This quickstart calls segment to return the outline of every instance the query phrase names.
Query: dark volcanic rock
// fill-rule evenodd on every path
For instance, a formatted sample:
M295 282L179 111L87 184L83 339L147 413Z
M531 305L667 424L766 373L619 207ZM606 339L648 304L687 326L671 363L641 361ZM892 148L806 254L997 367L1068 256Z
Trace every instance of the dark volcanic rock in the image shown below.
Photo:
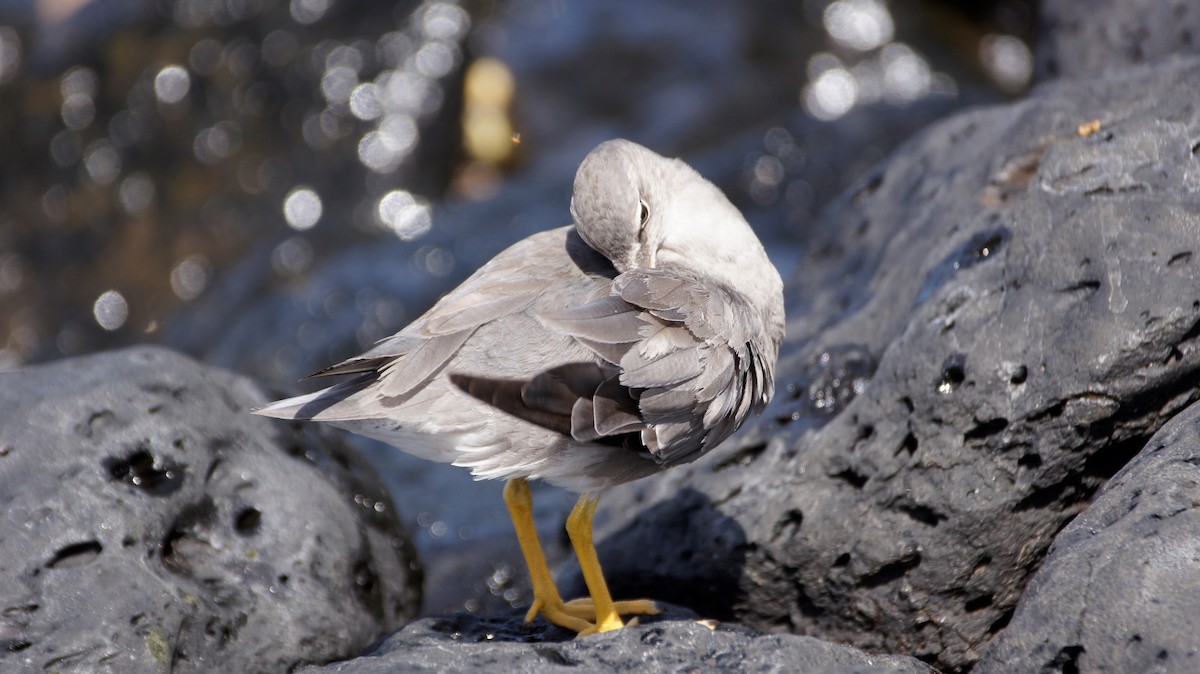
M1044 563L1031 581L1009 626L994 642L973 671L983 674L1053 672L1194 672L1200 670L1200 512L1200 405L1192 405L1156 434L1145 449L1098 493L1094 503L1057 536Z
M550 672L554 671L729 672L775 671L786 672L925 674L935 671L918 660L901 656L871 655L853 648L796 635L765 635L740 627L698 623L676 608L664 616L643 618L643 624L612 632L578 639L539 620L529 627L522 626L522 611L485 619L466 614L419 620L358 659L301 670L310 674L325 672L344 674L366 674L398 672Z
M617 596L649 595L691 606L702 596L705 614L769 630L790 630L881 651L909 653L952 671L968 668L1011 617L1017 598L1056 534L1170 417L1200 396L1200 285L1196 261L1200 220L1200 110L1194 102L1200 58L1178 58L1098 79L1047 85L1024 102L959 114L917 136L825 213L825 231L789 285L789 333L777 381L779 395L760 420L704 461L606 495L600 555ZM1099 132L1079 134L1079 124L1099 118Z
M285 671L299 663L328 661L357 653L380 634L400 626L418 609L420 575L391 504L362 460L323 437L318 444L313 437L247 413L265 398L248 380L203 366L164 349L138 348L0 374L0 579L0 669L7 671Z
M1036 77L1041 80L1063 77L1094 76L1116 67L1146 63L1169 54L1200 49L1200 3L1190 0L1043 0L1039 4L1039 38L1036 50Z

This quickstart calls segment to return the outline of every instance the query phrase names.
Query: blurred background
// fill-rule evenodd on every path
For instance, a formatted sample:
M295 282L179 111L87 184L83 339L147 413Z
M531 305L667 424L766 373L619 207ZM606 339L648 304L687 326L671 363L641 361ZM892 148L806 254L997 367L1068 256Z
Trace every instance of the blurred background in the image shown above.
M292 394L305 374L356 353L400 328L493 254L532 232L569 223L570 186L578 161L601 140L621 136L686 160L725 190L758 232L785 278L803 255L819 211L894 147L933 121L966 106L1003 101L1026 91L1032 76L1033 0L766 0L755 2L708 0L440 0L381 2L335 0L0 0L0 370L137 343L162 343ZM422 555L437 557L439 541L486 539L474 516L499 504L492 496L451 508L410 488L415 481L438 482L417 467L387 463L397 501L417 524ZM519 602L510 567L465 571L480 596ZM452 593L426 603L433 612L464 601Z

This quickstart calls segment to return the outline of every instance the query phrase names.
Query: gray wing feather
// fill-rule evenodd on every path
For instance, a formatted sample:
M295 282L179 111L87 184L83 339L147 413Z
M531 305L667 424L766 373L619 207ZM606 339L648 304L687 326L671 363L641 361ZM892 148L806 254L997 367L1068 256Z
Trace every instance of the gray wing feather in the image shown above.
M676 272L641 269L624 273L612 281L613 295L567 310L538 315L548 327L573 337L608 364L619 365L619 382L606 381L606 388L580 398L572 405L571 434L578 440L595 440L618 433L639 432L643 445L664 465L690 461L722 441L738 427L752 411L760 410L769 399L774 363L763 358L764 348L754 342L766 338L761 317L752 312L750 303L732 291L703 279Z
M448 378L463 391L484 402L508 413L559 433L568 434L571 430L570 417L526 405L523 400L522 389L527 382L519 380L502 380L451 373Z
M644 426L638 402L631 395L631 391L619 383L619 377L615 374L608 378L596 389L593 399L593 426L596 431L605 436L637 432Z
M462 330L473 329L488 322L519 311L529 305L536 288L532 286L525 292L520 292L519 288L500 288L514 293L510 295L494 296L494 289L487 295L457 298L438 307L439 311L425 321L424 331L436 335L454 333Z
M634 388L666 387L682 383L693 379L704 371L704 345L693 344L693 348L681 348L650 358L643 356L638 349L630 349L621 360L623 371L620 381L623 385Z
M400 398L413 391L443 368L474 331L473 327L448 334L426 339L418 348L384 366L381 371L379 392L385 398Z
M379 341L376 345L369 350L359 355L323 369L309 375L309 377L319 377L375 371L382 367L386 362L412 352L418 348L425 342L424 338L404 333L400 333Z
M571 363L554 368L532 378L521 390L522 401L529 407L569 416L576 401L582 397L590 397L609 375L596 363Z
M578 339L603 344L627 344L639 341L639 331L645 323L639 318L637 309L618 297L610 296L580 306L560 311L543 313L538 316L547 326L569 334Z

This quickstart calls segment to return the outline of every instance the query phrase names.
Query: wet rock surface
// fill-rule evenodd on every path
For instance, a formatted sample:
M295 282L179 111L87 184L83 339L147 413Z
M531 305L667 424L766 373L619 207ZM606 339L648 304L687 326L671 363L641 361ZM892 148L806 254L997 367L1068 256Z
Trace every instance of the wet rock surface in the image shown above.
M524 627L522 612L480 617L465 613L419 620L389 638L359 658L326 666L301 669L307 673L369 674L399 671L413 672L488 671L521 672L590 671L709 672L786 671L800 672L922 674L935 671L914 658L868 654L853 648L795 635L765 635L745 628L708 621L703 625L682 609L668 607L664 616L644 617L641 624L614 632L577 639L560 629L540 621Z
M144 347L61 361L0 375L0 497L5 515L0 541L0 670L90 672L243 670L286 671L302 662L324 662L357 654L377 636L404 624L419 608L421 575L409 542L385 491L361 456L335 439L252 417L246 410L266 400L249 380L202 365L171 351Z
M765 629L797 631L877 651L909 653L949 671L967 670L1010 619L1021 592L1057 533L1165 422L1200 396L1200 293L1194 259L1200 218L1200 167L1195 154L1200 119L1188 88L1200 75L1200 58L1175 57L1157 65L1045 86L1023 102L959 114L919 134L826 211L818 238L789 285L789 332L777 381L779 394L758 423L699 463L605 495L601 555L615 595L649 594L684 605L705 602L705 613Z
M1040 25L1035 74L1039 80L1097 75L1116 67L1148 63L1173 53L1200 50L1200 6L1189 0L1100 0L1089 2L1074 0L1043 0L1038 7Z
M1200 405L1191 405L1155 435L1140 454L1106 484L1091 505L1056 537L1054 544L1026 590L1008 627L999 635L974 670L982 674L1052 672L1194 672L1200 664L1200 651L1196 637L1200 630L1200 512Z

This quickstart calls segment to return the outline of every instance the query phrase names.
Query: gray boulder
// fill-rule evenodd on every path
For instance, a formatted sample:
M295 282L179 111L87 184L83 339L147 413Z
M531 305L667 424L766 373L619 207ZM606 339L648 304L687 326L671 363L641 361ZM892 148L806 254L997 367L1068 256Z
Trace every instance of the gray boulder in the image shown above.
M912 654L946 669L966 670L1008 622L1024 587L1057 533L1169 418L1200 396L1200 286L1195 256L1200 225L1200 109L1194 104L1200 57L1180 57L1096 79L1045 85L1023 102L959 114L919 134L826 211L821 231L788 288L790 324L774 402L755 424L700 463L613 491L603 501L600 555L616 596L650 595L769 631L794 631L877 651ZM1077 128L1092 119L1101 119L1099 131Z
M420 571L388 497L364 461L335 440L251 416L247 410L266 399L250 381L158 348L134 348L0 374L0 618L0 670L77 672L184 671L286 671L304 662L323 662L356 654L379 635L402 625L418 610Z
M432 673L482 671L529 673L570 671L595 672L820 672L824 674L929 674L936 671L912 657L867 654L857 649L797 635L766 635L741 627L698 622L685 611L669 608L666 616L643 618L643 624L581 639L539 620L529 627L522 626L522 611L487 617L459 614L416 621L356 660L300 670L308 674L382 674L394 672Z
M1041 80L1063 77L1095 76L1115 67L1148 63L1170 54L1200 49L1200 4L1190 0L1044 0L1038 4L1039 20L1039 37L1036 47L1036 77Z
M1194 404L1166 425L1137 457L1103 487L1092 504L1058 535L1045 561L1032 579L1008 627L997 638L973 671L983 674L1054 672L1196 672L1200 665L1200 525L1200 405Z

